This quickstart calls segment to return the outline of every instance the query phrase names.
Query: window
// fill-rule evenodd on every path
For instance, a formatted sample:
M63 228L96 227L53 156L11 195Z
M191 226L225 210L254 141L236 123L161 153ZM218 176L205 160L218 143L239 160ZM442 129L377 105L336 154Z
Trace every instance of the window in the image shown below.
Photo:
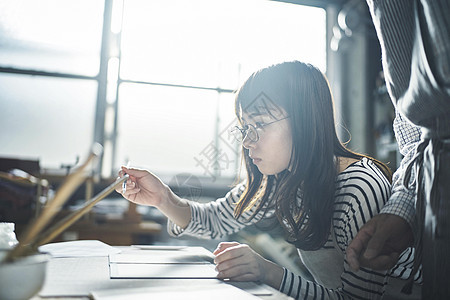
M41 166L52 168L75 160L76 156L85 155L93 141L100 141L105 147L102 168L102 176L115 175L120 165L131 161L132 165L148 168L164 176L186 173L215 180L224 177L235 177L239 162L239 146L230 141L227 130L234 122L234 92L253 71L273 63L295 59L311 62L326 72L326 15L324 9L277 1L255 0L178 0L114 0L98 1L22 0L3 3L0 18L0 98L2 108L0 119L4 129L15 123L15 128L0 135L1 156L32 156L41 158ZM106 28L102 37L102 22Z
M238 164L238 146L225 137L234 119L234 96L232 91L237 89L252 72L270 64L287 60L308 60L325 71L326 46L325 41L325 11L321 9L274 1L248 0L217 1L203 0L186 1L180 0L140 1L123 1L123 23L121 37L120 78L124 82L119 86L117 148L115 169L129 160L134 164L142 165L159 173L185 172L214 179L223 176L234 177Z
M15 1L4 1L0 6L0 35L1 39L0 56L0 66L64 73L70 73L93 76L97 75L99 66L103 13L103 1L97 0L64 1L54 0L42 0L38 1L28 0L19 0Z
M94 125L97 93L97 81L95 77L98 74L103 16L103 2L90 0L76 1L44 0L37 1L29 0L5 1L0 5L0 125L2 129L0 135L0 155L6 157L39 159L42 168L59 168L61 164L75 164L77 156L87 155L93 140Z
M77 156L88 151L92 143L95 114L94 115L97 83L93 81L81 80L69 80L65 78L34 77L14 74L0 74L0 93L3 100L0 111L1 141L1 155L12 157L17 156L40 159L41 166L48 168L59 168L61 164L74 164Z

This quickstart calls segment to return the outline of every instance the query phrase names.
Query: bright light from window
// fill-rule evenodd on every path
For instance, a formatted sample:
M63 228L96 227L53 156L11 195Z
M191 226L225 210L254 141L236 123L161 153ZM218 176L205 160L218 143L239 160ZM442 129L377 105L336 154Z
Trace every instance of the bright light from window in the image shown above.
M157 82L236 89L251 73L260 68L278 62L290 60L301 60L312 63L325 72L326 64L325 11L322 9L274 1L254 0L229 0L225 1L195 0L191 1L179 0L149 1L143 0L125 1L122 43L122 78Z
M164 84L235 90L256 70L281 61L300 60L314 64L325 73L326 67L326 15L323 9L274 1L254 0L162 0L158 1L134 0L124 0L123 13L120 77L124 79ZM124 84L120 86L119 96L118 127L116 168L128 160L139 166L147 167L158 174L172 175L176 172L185 172L205 177L235 176L238 163L238 146L227 140L227 130L235 119L234 115L233 94L187 88L134 84Z
M16 0L14 1L2 1L0 5L0 65L11 67L88 75L95 76L98 72L103 16L103 0L82 0L72 1L50 0Z
M263 67L284 61L299 60L311 63L326 72L326 12L322 9L277 1L261 0L114 0L111 27L112 33L121 34L120 50L113 36L109 51L106 122L104 143L108 164L102 173L107 175L111 166L114 175L119 165L130 159L134 165L145 166L159 173L187 172L202 176L212 174L231 177L236 172L238 146L230 143L226 137L226 129L235 121L232 91L238 88L251 73ZM20 69L93 76L98 74L99 68L105 0L82 0L72 1L50 0L17 0L0 2L0 66ZM25 107L42 107L42 113L30 115L22 109L13 118L6 116L5 120L18 122L17 130L0 140L7 141L1 155L39 155L44 166L57 166L59 162L67 162L78 153L83 154L92 142L95 122L97 81L91 81L3 75L0 84L0 105L12 108L18 106L14 101L25 101ZM83 126L73 126L70 116L77 116L83 111ZM63 148L49 147L46 138L56 138ZM154 84L125 83L121 80L142 81ZM99 78L100 89L106 83ZM173 85L199 87L193 89ZM43 131L45 138L37 138ZM62 155L54 155L54 148ZM115 131L118 137L113 145ZM224 161L228 169L221 168ZM114 127L117 115L118 127ZM72 110L74 104L80 109ZM218 161L208 161L210 157Z

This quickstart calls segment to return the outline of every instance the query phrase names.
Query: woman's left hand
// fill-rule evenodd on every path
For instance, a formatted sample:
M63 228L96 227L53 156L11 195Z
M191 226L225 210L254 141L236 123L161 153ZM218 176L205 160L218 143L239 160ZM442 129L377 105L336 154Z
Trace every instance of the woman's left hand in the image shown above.
M235 242L224 242L219 244L217 248L213 253L216 256L214 261L216 264L216 268L219 273L217 278L228 279L235 281L260 281L270 285L276 288L278 288L281 282L284 270L277 265L265 259L248 246L248 245Z

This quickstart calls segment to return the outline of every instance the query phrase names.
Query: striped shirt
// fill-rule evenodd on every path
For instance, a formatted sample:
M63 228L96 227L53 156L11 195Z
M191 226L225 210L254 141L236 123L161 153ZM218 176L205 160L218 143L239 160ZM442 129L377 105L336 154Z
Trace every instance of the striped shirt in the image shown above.
M405 278L410 272L412 255L411 249L407 249L400 259L401 263L394 268L395 272L379 272L367 269L362 269L356 273L350 270L344 258L345 250L362 225L379 212L390 195L391 186L387 179L371 160L365 158L351 165L343 172L337 176L334 210L332 220L330 237L326 243L321 249L314 251L308 251L298 250L301 259L314 278L314 282L306 280L285 268L280 290L284 293L297 299L342 299L355 298L365 299L372 298L377 299L383 295L387 277L392 276ZM255 212L256 206L244 213L243 218L236 220L233 215L234 206L245 189L244 184L240 184L233 189L224 197L208 203L202 203L190 202L192 219L184 230L173 223L169 221L168 227L169 233L175 236L186 234L206 238L222 238L258 222L262 216L262 211L248 222L244 221Z

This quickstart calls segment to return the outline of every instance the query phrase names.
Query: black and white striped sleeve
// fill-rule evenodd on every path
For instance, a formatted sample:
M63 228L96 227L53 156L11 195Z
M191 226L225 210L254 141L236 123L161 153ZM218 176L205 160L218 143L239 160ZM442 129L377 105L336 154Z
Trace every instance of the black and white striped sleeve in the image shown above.
M280 287L280 291L296 299L352 299L345 295L337 289L335 290L326 288L323 286L312 281L307 280L296 274L284 268L284 272L282 282Z
M217 239L236 232L247 226L255 223L261 218L258 216L249 221L245 221L253 214L255 207L244 213L242 217L238 219L235 218L233 214L235 204L239 201L240 196L245 189L245 184L240 184L234 188L224 197L208 203L199 203L191 201L189 202L191 213L191 221L185 229L181 228L169 220L168 223L168 231L172 236L191 235L202 238Z
M345 254L347 247L353 239L362 226L375 215L379 213L383 206L390 197L391 189L390 183L372 161L363 158L360 164L355 165L347 171L348 178L343 180L338 184L338 188L335 205L336 205L333 220L333 227L336 239L337 247ZM357 272L353 272L349 267L345 259L344 261L344 270L341 276L341 280L342 284L340 289L345 295L349 295L354 299L378 299L382 297L387 279L388 271L378 271L362 268Z
M326 287L303 278L285 269L284 275L280 290L296 299L378 299L382 297L387 276L387 272L380 272L362 268L357 272L351 271L344 257L346 249L362 225L379 212L390 195L390 184L377 167L370 160L364 159L339 175L335 197L335 208L332 223L332 227L335 237L335 245L342 254L343 271L340 278L341 285L336 287Z

